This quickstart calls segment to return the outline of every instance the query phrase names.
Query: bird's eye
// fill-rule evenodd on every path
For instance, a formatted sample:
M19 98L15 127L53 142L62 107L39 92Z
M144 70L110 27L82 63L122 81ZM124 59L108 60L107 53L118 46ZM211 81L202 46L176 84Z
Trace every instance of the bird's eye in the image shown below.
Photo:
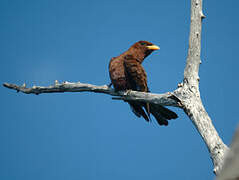
M146 45L146 43L145 42L141 42L141 45Z

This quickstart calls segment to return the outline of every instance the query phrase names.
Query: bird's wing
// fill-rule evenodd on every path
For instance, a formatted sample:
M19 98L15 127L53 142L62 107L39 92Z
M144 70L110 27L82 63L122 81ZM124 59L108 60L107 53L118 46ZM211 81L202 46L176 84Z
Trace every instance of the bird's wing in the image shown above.
M124 65L123 63L123 59L119 58L112 58L109 64L109 73L111 81L116 91L125 90L127 89L127 83L125 75Z
M145 71L143 67L139 61L132 56L129 55L125 57L124 62L125 72L128 83L128 85L130 88L130 89L143 92L148 92L147 80L147 76ZM134 111L132 111L136 114L135 112L136 112L140 114L148 121L150 120L150 114L149 103L141 103L141 105L138 105L132 102L131 106ZM144 117L142 113L138 110L139 108L142 109L142 107L141 107L142 105L145 109L146 111L148 116L148 120ZM134 106L132 106L132 104L134 104ZM136 108L134 107L138 107L138 109Z
M131 87L130 88L130 89L143 92L148 92L147 80L147 76L145 71L143 67L137 59L133 58L134 57L129 55L125 57L124 62L125 71L127 79Z

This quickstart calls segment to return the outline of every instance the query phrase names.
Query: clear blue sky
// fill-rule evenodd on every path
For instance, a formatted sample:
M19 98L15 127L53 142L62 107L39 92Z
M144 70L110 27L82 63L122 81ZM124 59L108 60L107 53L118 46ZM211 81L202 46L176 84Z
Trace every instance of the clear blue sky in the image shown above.
M210 179L214 177L212 171L213 167L206 147L188 117L179 109L174 108L180 117L176 120L171 122L168 127L160 127L155 123L149 124L133 115L127 104L119 101L113 101L110 96L99 94L85 93L44 94L37 96L18 93L0 86L0 117L0 180L77 180L81 179L88 180L100 179L105 180L119 180L172 179L195 180ZM26 82L28 86L37 85L52 85L56 79L60 81L78 81L100 85L109 84L108 64L111 57L117 56L138 40L147 40L161 46L161 50L152 54L143 64L147 72L150 90L155 93L162 93L174 90L182 79L187 54L190 17L190 1L134 0L130 1L56 0L27 0L23 1L15 0L0 0L0 83L7 82L19 84ZM229 144L238 121L238 81L239 73L238 48L239 36L238 11L239 1L214 1L204 0L204 12L207 17L203 23L202 46L202 64L200 68L200 83L201 95L206 108L216 128L226 144Z

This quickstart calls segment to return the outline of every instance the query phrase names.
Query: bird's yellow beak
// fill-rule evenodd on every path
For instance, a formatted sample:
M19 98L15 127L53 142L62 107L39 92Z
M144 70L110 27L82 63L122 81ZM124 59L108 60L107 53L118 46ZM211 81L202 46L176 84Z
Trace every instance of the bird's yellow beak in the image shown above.
M150 50L159 50L160 48L160 47L155 45L151 45L146 47Z

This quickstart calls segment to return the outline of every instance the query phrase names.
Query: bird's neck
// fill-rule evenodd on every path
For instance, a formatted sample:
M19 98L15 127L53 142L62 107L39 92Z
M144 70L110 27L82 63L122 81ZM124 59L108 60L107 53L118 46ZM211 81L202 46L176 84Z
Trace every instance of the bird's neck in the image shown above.
M127 55L130 55L136 59L137 59L138 62L142 63L146 57L146 54L139 49L130 49L123 54Z

